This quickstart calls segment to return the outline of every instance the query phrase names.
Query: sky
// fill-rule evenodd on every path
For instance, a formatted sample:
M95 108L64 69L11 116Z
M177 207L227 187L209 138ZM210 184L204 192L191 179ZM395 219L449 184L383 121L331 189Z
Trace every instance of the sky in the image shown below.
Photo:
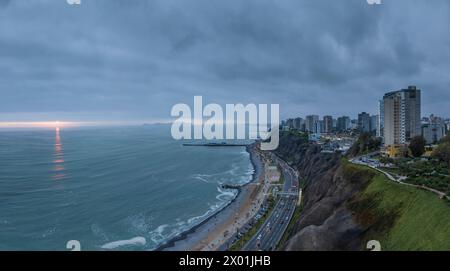
M368 5L366 0L160 0L82 0L82 5L68 5L65 0L0 0L0 122L46 122L50 121L97 122L157 122L171 120L170 112L173 105L179 103L193 104L194 95L202 95L205 103L255 103L280 104L281 118L301 116L312 114L356 117L358 112L377 113L377 101L387 92L415 85L422 90L422 115L435 114L450 118L450 15L450 0L383 0L381 5Z

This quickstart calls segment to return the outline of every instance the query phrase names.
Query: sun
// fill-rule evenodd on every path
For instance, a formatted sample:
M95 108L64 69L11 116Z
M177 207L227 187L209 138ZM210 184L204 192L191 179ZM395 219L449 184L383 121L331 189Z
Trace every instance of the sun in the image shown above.
M0 122L0 128L39 128L50 129L54 129L58 128L58 129L74 127L78 126L83 124L80 122L72 122L64 121L55 120L51 121L46 121L24 122Z

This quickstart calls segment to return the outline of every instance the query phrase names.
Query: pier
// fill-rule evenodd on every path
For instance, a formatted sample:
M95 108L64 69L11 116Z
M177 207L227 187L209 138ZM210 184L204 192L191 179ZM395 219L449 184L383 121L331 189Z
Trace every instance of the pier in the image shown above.
M183 146L197 146L214 147L246 147L251 144L231 144L223 142L221 143L183 143Z

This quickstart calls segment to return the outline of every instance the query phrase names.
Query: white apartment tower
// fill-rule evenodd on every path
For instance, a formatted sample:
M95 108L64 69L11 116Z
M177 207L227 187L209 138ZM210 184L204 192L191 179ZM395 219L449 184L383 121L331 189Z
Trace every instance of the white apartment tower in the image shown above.
M409 86L407 89L386 93L383 98L384 120L383 118L384 126L383 133L385 146L405 144L410 141L413 137L421 135L421 91L414 86Z

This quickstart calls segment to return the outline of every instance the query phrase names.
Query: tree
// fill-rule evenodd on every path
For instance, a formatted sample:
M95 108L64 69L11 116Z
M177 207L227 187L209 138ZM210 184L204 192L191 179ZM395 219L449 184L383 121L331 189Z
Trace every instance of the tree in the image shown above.
M450 163L450 143L442 143L438 145L438 146L434 151L432 155L433 158L437 159L442 162L444 162L448 164Z
M394 159L387 157L382 157L379 159L380 163L385 164L390 164L394 163Z
M426 143L425 139L421 136L417 136L413 138L410 143L409 148L411 152L414 157L418 157L422 156L425 152L425 147Z
M381 145L381 140L378 138L374 137L369 133L362 133L357 140L353 145L348 152L349 157L353 157L364 154L379 150L379 149Z
M440 143L438 144L446 143L450 143L450 134L448 134L438 142Z

